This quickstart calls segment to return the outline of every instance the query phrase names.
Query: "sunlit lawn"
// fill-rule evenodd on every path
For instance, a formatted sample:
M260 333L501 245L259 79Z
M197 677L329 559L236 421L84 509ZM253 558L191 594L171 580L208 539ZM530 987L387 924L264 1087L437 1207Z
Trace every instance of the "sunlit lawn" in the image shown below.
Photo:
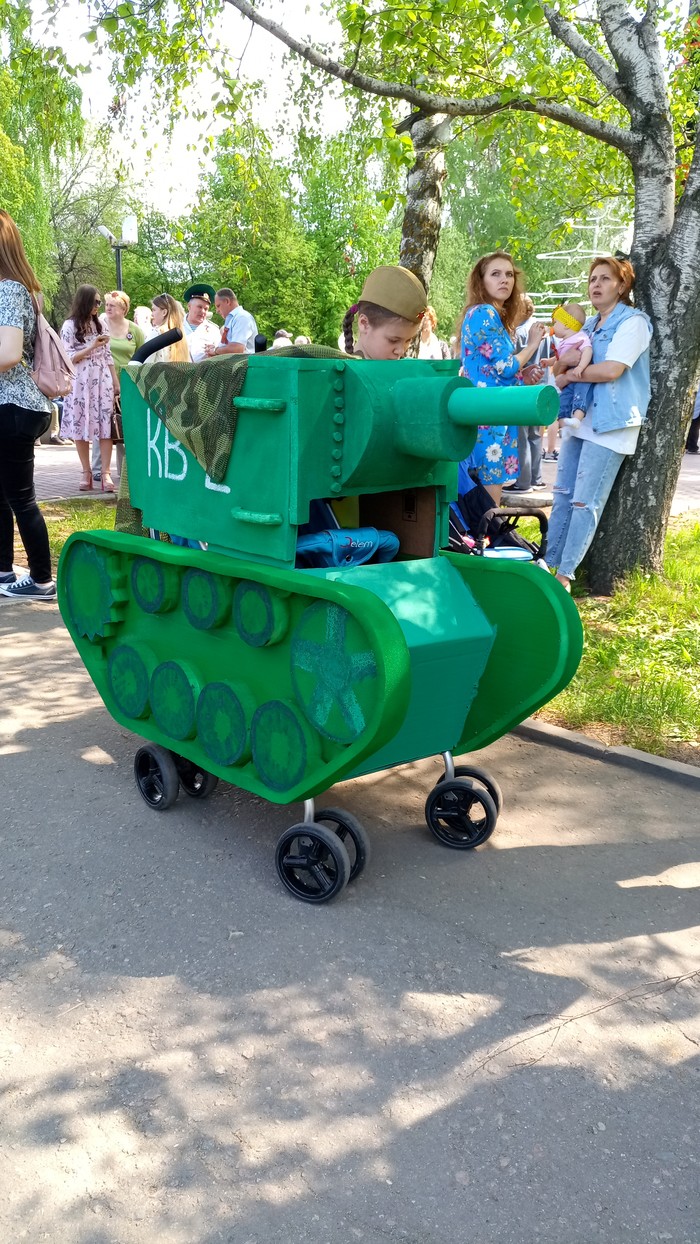
M113 529L116 510L115 498L106 498L72 499L41 503L40 508L47 522L51 552L52 564L55 571L60 553L65 541L71 533L78 530L97 529ZM26 554L15 532L15 563L26 568Z
M667 537L664 578L635 573L613 597L601 600L582 596L576 598L584 626L585 644L583 659L574 681L538 715L554 723L595 734L606 742L621 743L700 764L700 524L696 516L673 520Z
M586 632L584 653L580 669L570 686L539 713L540 718L577 730L581 730L611 743L623 743L649 751L700 763L700 524L696 516L673 520L667 540L664 578L635 573L611 599L576 598ZM42 504L48 527L54 565L66 538L74 530L114 527L115 505L111 499L78 499ZM23 565L23 551L18 544L17 561Z

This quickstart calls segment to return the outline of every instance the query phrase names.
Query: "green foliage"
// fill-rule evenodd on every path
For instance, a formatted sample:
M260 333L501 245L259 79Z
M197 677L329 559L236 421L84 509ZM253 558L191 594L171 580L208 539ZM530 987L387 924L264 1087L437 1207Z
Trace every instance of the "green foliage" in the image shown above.
M589 250L595 235L602 252L618 247L621 227L613 221L631 217L632 204L623 161L600 144L575 133L560 134L547 152L529 150L537 130L535 118L520 118L521 140L518 144L506 128L485 147L471 130L453 140L447 148L447 177L445 187L447 219L443 228L430 292L442 335L449 336L463 304L467 274L479 256L500 247L509 250L523 270L527 289L546 292L547 282L570 274L573 287L587 265L585 259L566 266L561 259L539 260L537 254L571 251L582 244ZM596 187L580 185L580 169L594 167L597 161L601 166ZM575 215L583 225L604 219L608 213L612 223L582 232L572 228ZM612 192L611 183L615 168L620 176L618 191ZM570 159L574 149L581 158Z
M145 209L129 194L123 216L132 212L137 215L139 226L139 243L122 253L123 279L124 288L131 298L131 310L140 305L150 306L153 297L164 292L172 294L176 299L181 300L183 292L192 279L183 246L177 235L181 232L180 222L168 219L163 213L150 209Z
M82 148L55 164L46 183L46 192L50 202L51 252L57 275L57 285L51 308L51 319L59 325L68 314L75 290L82 283L94 284L102 293L116 286L116 268L114 250L97 231L98 225L105 225L119 238L125 216L136 214L139 224L139 244L122 251L123 285L131 300L132 308L140 304L149 305L153 296L161 292L169 292L180 298L189 276L185 253L177 237L181 225L163 214L143 206L143 195L112 157L108 133L87 132Z
M583 661L573 682L546 710L545 716L574 728L587 727L608 738L663 755L678 754L680 745L686 745L686 759L690 748L700 746L700 696L697 674L700 658L700 624L696 606L700 591L700 524L694 518L675 521L668 533L663 578L635 571L608 601L581 597L577 600L584 625L586 638Z
M326 142L304 133L293 157L286 161L273 158L267 138L252 127L234 126L217 142L213 173L207 177L207 193L186 218L175 225L176 243L189 278L209 279L216 285L232 285L244 306L256 316L260 330L271 336L280 327L325 344L336 345L343 314L357 298L365 273L382 261L395 262L398 250L398 227L376 200L381 179L368 181L361 143L341 136ZM152 247L151 254L173 255L173 246L161 238L161 246ZM304 168L303 181L297 170Z
M207 194L179 226L178 233L191 277L210 280L215 285L233 287L243 305L257 317L260 330L270 336L281 326L295 333L309 333L311 321L313 251L293 213L288 170L271 158L267 141L258 131L233 127L217 144L213 173L207 178Z
M60 48L38 43L32 33L32 10L27 0L0 0L0 29L4 32L0 52L0 181L2 206L16 219L29 258L49 298L56 285L56 272L52 261L49 199L45 188L52 159L78 142L82 129L80 110L80 93L75 82L75 71Z
M400 237L400 223L380 202L380 194L394 195L394 187L382 178L381 164L372 169L365 155L365 137L361 131L324 140L309 140L299 158L305 169L303 181L296 194L296 214L314 251L312 337L323 344L336 345L342 319L349 306L357 300L365 275L380 263L396 263Z
M502 6L485 5L479 0L431 0L427 3L394 5L375 0L357 4L356 0L338 0L334 7L346 37L345 61L356 63L359 70L387 80L405 82L427 92L466 99L494 95L499 96L503 111L497 112L481 127L487 143L507 117L508 104L516 97L528 96L562 100L589 113L592 107L597 116L624 121L624 111L616 100L604 97L602 88L584 64L576 61L551 34L541 6L528 0L507 0ZM587 40L603 51L602 33L588 18L587 10L567 14Z
M430 300L436 312L438 320L437 335L449 341L450 336L458 333L457 321L464 305L466 281L469 268L470 252L464 236L457 228L447 224L441 231L440 242L430 288Z
M0 184L2 188L2 207L18 222L23 221L33 197L33 190L27 175L27 162L22 148L13 142L2 128L0 131ZM3 90L5 75L0 75L0 98Z

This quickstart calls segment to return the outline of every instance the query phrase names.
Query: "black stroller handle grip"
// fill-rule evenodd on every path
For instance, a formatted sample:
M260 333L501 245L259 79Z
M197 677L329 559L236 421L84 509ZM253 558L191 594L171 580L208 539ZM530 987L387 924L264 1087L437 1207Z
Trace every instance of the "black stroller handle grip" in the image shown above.
M522 507L514 508L494 507L484 513L477 529L477 538L482 538L486 535L489 523L494 516L508 518L532 517L538 520L542 537L546 536L548 529L548 517L542 509Z
M144 363L152 354L181 340L183 336L182 330L174 328L162 334L155 336L136 349L132 357L131 362L138 363Z
M499 507L496 513L500 516L509 517L532 517L537 519L543 535L547 533L549 524L546 512L538 508L516 507L511 508L505 507Z

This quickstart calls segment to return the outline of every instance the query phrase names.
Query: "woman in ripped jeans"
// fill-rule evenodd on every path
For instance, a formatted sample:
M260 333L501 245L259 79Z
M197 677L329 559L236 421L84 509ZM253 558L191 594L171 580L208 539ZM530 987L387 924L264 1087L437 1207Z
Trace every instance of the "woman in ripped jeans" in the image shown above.
M636 452L640 427L645 418L650 396L649 347L653 329L647 316L629 302L635 278L631 263L611 257L594 258L589 270L588 291L594 314L583 327L593 340L593 358L576 383L572 420L568 420L560 453L549 530L547 561L557 569L557 577L568 592L577 568L588 549L624 458ZM554 371L562 373L561 386L571 383L564 368L575 369L578 353L572 350L573 359L557 364Z

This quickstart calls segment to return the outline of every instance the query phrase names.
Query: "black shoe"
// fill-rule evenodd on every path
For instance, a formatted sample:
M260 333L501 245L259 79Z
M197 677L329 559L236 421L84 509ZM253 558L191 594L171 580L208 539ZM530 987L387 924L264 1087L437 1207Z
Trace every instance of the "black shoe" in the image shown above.
M686 448L685 453L689 454L696 455L700 454L700 449L696 448Z
M47 587L41 587L37 585L30 575L13 583L6 583L0 586L0 593L5 596L14 599L45 600L56 600L56 587L53 581Z

